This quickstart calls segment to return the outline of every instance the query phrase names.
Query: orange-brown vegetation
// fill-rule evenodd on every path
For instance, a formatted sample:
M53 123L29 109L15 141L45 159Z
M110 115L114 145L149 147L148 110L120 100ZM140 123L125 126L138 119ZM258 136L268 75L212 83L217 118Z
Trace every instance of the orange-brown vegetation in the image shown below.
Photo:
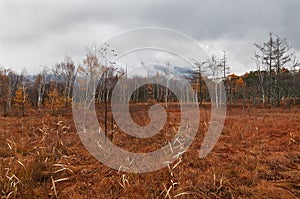
M290 110L281 108L271 109L256 108L228 107L226 122L221 137L211 153L203 159L199 159L199 150L205 133L209 125L210 106L202 106L199 131L192 145L182 157L168 167L155 172L143 174L124 173L111 169L97 161L83 146L77 133L71 116L54 116L50 114L38 117L27 116L18 118L14 117L0 118L0 194L2 198L142 198L300 198L300 107L294 107ZM164 144L174 136L176 127L180 121L180 112L177 105L168 107L168 121L161 134L145 140L136 139L117 131L113 136L113 142L124 149L136 152L142 152L155 150ZM147 110L147 105L131 105L132 116L134 121L141 125L149 123L149 117L142 114Z

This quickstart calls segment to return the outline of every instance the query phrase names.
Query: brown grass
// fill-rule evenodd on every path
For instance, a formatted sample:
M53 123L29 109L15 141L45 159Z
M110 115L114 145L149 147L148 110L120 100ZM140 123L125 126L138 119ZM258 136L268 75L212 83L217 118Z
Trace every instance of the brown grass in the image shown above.
M208 127L210 114L208 106L201 108L201 115L199 131L191 147L182 157L167 167L158 171L145 174L137 174L118 172L98 162L83 146L76 132L71 116L52 116L16 118L0 118L0 197L5 198L145 198L286 198L300 198L300 107L289 110L280 108L276 109L229 107L225 125L221 137L212 152L205 159L199 159L198 154L204 134ZM150 138L142 140L138 140L118 131L114 135L113 142L117 145L133 152L147 152L155 150L166 143L175 135L174 128L176 129L180 120L180 113L177 106L169 108L168 121L161 133ZM147 109L146 105L131 105L133 119L140 124L147 124L149 117L140 115Z

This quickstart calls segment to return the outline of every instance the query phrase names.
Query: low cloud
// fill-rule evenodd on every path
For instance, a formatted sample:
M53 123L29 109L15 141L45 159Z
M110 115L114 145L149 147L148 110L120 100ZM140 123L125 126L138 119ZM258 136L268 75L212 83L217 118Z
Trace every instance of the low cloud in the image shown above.
M27 1L19 0L2 0L0 4L0 65L11 67L18 71L25 67L29 73L35 73L40 65L52 65L62 59L67 54L73 57L78 64L84 56L87 47L104 40L121 31L142 26L154 26L171 28L189 35L198 41L200 45L205 46L214 52L227 51L229 64L232 72L241 73L254 68L251 58L254 50L253 42L260 43L267 40L269 31L277 33L282 37L288 38L289 43L293 46L298 55L300 51L300 31L298 27L300 23L300 18L298 10L300 3L296 0L285 1L277 0L269 0L261 1L257 0L247 1L230 0L226 1L220 0L201 1L195 0L179 1L166 0L140 1L136 0L132 1L115 0L111 1L88 0L76 1L60 1L56 0L48 1L31 0Z

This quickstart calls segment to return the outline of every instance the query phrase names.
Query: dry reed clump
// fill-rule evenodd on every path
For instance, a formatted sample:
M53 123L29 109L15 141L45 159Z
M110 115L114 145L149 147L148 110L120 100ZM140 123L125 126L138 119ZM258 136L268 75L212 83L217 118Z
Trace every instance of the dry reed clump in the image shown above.
M40 124L40 122L33 119L25 118L17 122L15 131L8 131L12 129L7 129L6 150L1 144L1 151L5 151L1 155L1 172L2 176L0 186L1 196L5 198L23 198L27 196L42 198L47 197L52 195L57 197L57 192L55 184L69 179L67 178L73 174L73 170L66 165L60 163L62 160L67 158L70 153L66 144L68 137L70 127L63 124L63 121L56 122L54 118L45 118L42 120L44 124ZM44 189L48 189L47 193Z

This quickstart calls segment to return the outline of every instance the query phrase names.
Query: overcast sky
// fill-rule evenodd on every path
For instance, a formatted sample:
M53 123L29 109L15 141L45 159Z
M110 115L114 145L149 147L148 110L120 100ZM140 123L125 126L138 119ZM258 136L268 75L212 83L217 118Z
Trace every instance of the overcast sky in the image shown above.
M35 0L0 0L0 66L12 68L19 72L25 67L28 73L38 73L40 65L51 66L55 63L63 60L64 56L68 55L74 58L75 62L80 63L85 54L87 47L100 42L122 31L134 28L148 26L155 26L173 29L184 33L192 37L210 52L217 53L226 50L228 55L228 63L232 72L239 74L255 69L252 59L254 52L253 42L260 43L267 40L270 30L282 37L286 38L300 59L300 0L209 0L205 1L195 0L176 1L172 0L111 0L107 1L99 0L75 0L71 1L53 0L49 1Z

